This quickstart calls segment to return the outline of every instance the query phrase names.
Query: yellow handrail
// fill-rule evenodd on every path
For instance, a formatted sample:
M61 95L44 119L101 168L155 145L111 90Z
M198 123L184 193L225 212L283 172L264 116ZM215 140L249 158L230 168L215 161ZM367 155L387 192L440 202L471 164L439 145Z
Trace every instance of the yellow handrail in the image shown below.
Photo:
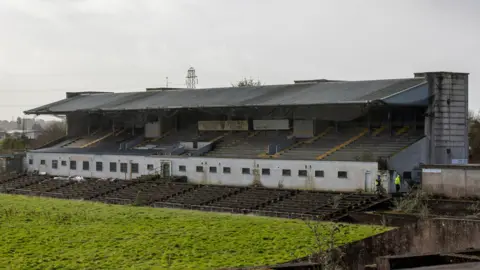
M375 136L376 136L382 132L386 129L386 126L381 126L381 127L377 129L370 135Z
M112 134L113 136L113 132L111 132L102 137L98 139L92 141L86 144L81 146L80 148L85 148L96 143L101 141L111 136Z
M263 153L257 156L260 158L277 158L281 155L286 151L290 150L304 144L309 144L317 140L326 135L331 131L332 127L327 127L323 132L316 136L306 141L300 141L291 145L276 153L272 155L268 155L267 153Z
M405 126L403 127L396 132L395 135L398 136L403 134L409 130L409 126Z
M362 132L353 137L341 144L334 147L321 155L317 156L316 160L321 160L339 150L347 146L365 135L369 132L369 129L367 128L363 130L362 131Z

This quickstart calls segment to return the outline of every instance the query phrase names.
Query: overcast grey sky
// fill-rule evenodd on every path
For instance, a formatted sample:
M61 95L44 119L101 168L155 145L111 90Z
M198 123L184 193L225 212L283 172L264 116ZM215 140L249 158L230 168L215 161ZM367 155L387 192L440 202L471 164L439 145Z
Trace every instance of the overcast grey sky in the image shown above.
M268 84L290 83L295 79L371 79L412 77L414 72L445 70L470 73L470 109L480 109L480 94L476 90L480 85L480 0L402 0L396 1L374 0L330 0L298 0L294 1L272 0L205 0L199 1L161 0L0 0L0 115L0 119L10 119L24 110L63 98L66 91L95 90L129 91L142 90L147 87L164 86L168 75L171 86L183 86L187 69L191 66L196 67L200 87L226 86L244 77L257 78Z

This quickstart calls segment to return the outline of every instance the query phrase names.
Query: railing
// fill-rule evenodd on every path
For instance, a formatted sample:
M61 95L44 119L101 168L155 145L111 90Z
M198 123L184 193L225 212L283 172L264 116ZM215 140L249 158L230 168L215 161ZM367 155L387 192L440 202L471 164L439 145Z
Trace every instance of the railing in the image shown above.
M96 139L81 146L80 148L84 148L88 147L105 139L113 135L114 133L115 132L111 132L105 135L100 138Z
M369 129L365 129L357 135L353 137L339 145L338 145L324 153L316 158L317 160L321 160L332 154L341 149L344 148L350 144L354 142L360 138L364 136L368 133Z
M130 199L126 199L111 197L105 197L107 198L102 198L102 202L103 201L107 203L115 204L126 205L133 204L134 202L134 200Z
M204 205L190 205L178 203L162 202L155 202L152 206L156 208L176 208L181 209L194 210L214 212L222 212L250 214L258 214L258 215L274 217L296 219L307 219L320 220L324 218L323 216L318 216L307 214L290 212L272 211L258 210L246 208L223 207Z

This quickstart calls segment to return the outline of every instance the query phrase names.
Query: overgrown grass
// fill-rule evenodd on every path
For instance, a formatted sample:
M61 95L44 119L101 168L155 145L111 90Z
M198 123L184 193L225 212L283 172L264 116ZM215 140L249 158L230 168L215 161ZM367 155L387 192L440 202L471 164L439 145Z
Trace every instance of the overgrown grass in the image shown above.
M280 263L296 258L306 256L315 244L315 238L307 225L302 221L239 215L222 214L168 209L159 209L109 205L97 203L4 195L0 195L0 266L9 269L215 269L220 267L262 265ZM345 225L336 241L341 244L364 238L389 230L381 227ZM321 233L328 234L332 224L323 222Z

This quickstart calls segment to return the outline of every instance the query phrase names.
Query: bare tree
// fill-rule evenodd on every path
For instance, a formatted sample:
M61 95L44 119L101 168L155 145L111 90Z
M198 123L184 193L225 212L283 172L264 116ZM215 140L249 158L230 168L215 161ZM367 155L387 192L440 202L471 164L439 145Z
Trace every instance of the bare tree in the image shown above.
M64 122L54 122L45 127L43 131L39 136L39 137L31 142L31 146L35 148L46 144L53 141L61 138L65 136L66 134L66 126Z
M469 120L469 127L468 125L469 131L468 135L470 150L471 162L480 161L480 118L478 114L472 111L469 111L468 122Z
M263 85L261 81L259 80L255 80L251 78L247 79L248 78L243 78L243 79L239 81L235 84L232 84L233 87L256 87L261 86Z
M314 240L314 244L310 251L311 253L309 260L312 263L316 263L320 264L322 270L341 270L346 269L344 262L345 252L338 246L342 227L346 226L340 223L332 223L325 228L325 223L321 223L317 221L306 221L306 225L313 234Z

